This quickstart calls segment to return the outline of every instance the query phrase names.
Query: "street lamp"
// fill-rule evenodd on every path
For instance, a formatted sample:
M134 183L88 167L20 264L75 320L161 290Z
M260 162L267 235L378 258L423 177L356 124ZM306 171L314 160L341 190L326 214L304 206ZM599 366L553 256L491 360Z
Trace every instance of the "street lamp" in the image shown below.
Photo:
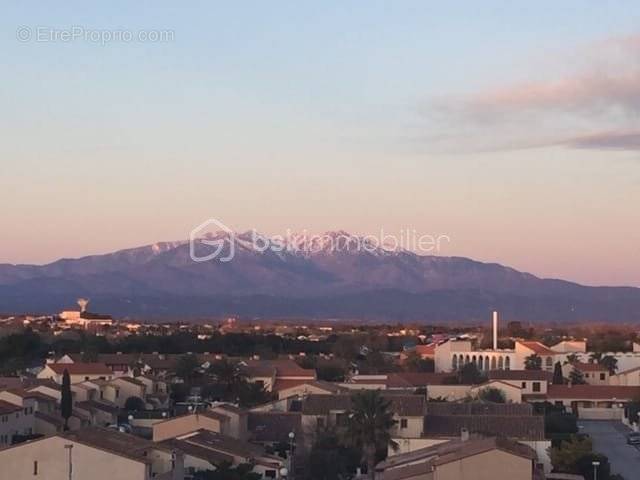
M593 480L597 480L597 469L600 464L600 462L598 461L592 461L593 469L594 473L593 476Z
M65 444L64 447L68 452L68 480L72 480L73 465L72 464L72 454L73 444Z

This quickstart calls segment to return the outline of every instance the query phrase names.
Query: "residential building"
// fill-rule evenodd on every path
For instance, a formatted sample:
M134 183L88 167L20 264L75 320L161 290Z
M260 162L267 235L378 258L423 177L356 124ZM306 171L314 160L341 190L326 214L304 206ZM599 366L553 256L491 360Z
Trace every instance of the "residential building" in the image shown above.
M114 430L91 427L72 432L59 433L17 445L0 451L0 461L3 478L14 480L33 480L39 478L50 480L68 480L70 476L69 467L73 465L73 478L99 480L149 480L153 478L160 480L184 480L183 456L180 451Z
M352 399L351 395L310 395L302 400L302 428L306 434L314 434L318 427L334 426L346 421L346 416L351 406ZM424 415L426 411L426 398L421 395L391 394L383 395L384 399L390 401L390 409L397 423L392 429L391 434L395 437L406 437L411 438L420 437L423 431Z
M40 379L50 379L58 384L62 384L63 371L67 370L69 374L71 383L77 383L94 379L111 380L114 376L113 372L105 364L97 363L48 363L36 377Z
M532 449L519 443L500 438L491 437L474 439L455 440L414 451L390 457L376 466L376 477L382 480L494 480L498 479L521 480L533 480L536 473L536 454Z

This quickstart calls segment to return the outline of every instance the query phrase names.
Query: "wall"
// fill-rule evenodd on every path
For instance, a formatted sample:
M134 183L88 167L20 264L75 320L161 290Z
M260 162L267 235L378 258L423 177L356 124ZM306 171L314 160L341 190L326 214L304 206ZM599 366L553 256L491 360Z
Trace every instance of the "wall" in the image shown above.
M434 480L495 480L499 479L520 480L532 480L532 464L530 460L507 453L500 450L495 450L475 455L456 461L437 466L434 476Z
M394 419L398 422L391 430L391 435L404 438L418 438L422 436L423 429L424 425L424 416L416 417L400 417L394 414ZM407 423L407 428L401 428L401 423L402 419L406 419Z
M174 418L153 424L153 441L156 442L172 438L188 433L193 432L201 428L219 433L222 431L220 421L203 415L191 414Z
M36 441L0 451L0 463L2 467L2 478L14 480L68 480L68 454L64 444L73 444L72 456L73 460L73 478L80 479L103 480L147 480L145 463L138 462L58 437L50 437L45 439ZM38 474L34 476L34 461L38 461Z

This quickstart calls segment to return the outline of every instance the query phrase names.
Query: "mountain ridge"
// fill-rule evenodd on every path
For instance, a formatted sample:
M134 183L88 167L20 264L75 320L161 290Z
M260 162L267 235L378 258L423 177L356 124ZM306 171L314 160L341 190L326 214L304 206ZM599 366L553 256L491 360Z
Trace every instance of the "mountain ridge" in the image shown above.
M465 257L422 255L403 249L387 249L379 245L366 246L365 239L342 231L325 233L321 240L297 237L263 248L269 238L251 231L242 233L218 232L196 239L193 250L188 241L160 242L105 254L58 260L44 265L0 264L0 312L30 311L52 313L69 306L79 296L91 297L93 308L125 317L198 317L231 315L299 317L308 318L328 317L391 320L457 321L485 317L494 308L510 313L512 319L535 321L640 321L640 289L632 287L591 287L559 279L546 279L496 263L481 262ZM214 260L195 262L191 256L208 247L201 243L202 238L219 243L221 256L234 252L230 262ZM341 244L333 242L340 237Z

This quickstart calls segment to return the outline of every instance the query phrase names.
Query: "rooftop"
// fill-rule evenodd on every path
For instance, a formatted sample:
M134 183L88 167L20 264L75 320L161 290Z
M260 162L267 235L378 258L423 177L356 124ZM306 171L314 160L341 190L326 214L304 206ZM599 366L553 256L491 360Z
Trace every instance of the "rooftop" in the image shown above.
M534 451L529 447L503 438L492 437L488 438L470 439L466 441L454 440L444 443L402 454L394 455L378 465L375 470L384 471L384 480L397 480L413 477L433 471L438 465L442 465L468 457L497 449L530 460L534 460L536 456Z
M344 394L340 395L331 395L313 394L306 397L302 403L302 413L305 415L326 415L333 411L348 411L351 407L351 395ZM425 414L426 402L425 397L421 395L405 394L388 394L382 393L383 398L391 402L391 410L399 416L421 416Z
M488 378L491 380L534 381L547 381L551 383L553 379L553 373L541 370L492 370L488 372Z
M67 370L70 375L81 375L85 374L94 375L112 375L112 370L103 363L51 363L46 365L53 370L57 374L63 374L64 370Z

